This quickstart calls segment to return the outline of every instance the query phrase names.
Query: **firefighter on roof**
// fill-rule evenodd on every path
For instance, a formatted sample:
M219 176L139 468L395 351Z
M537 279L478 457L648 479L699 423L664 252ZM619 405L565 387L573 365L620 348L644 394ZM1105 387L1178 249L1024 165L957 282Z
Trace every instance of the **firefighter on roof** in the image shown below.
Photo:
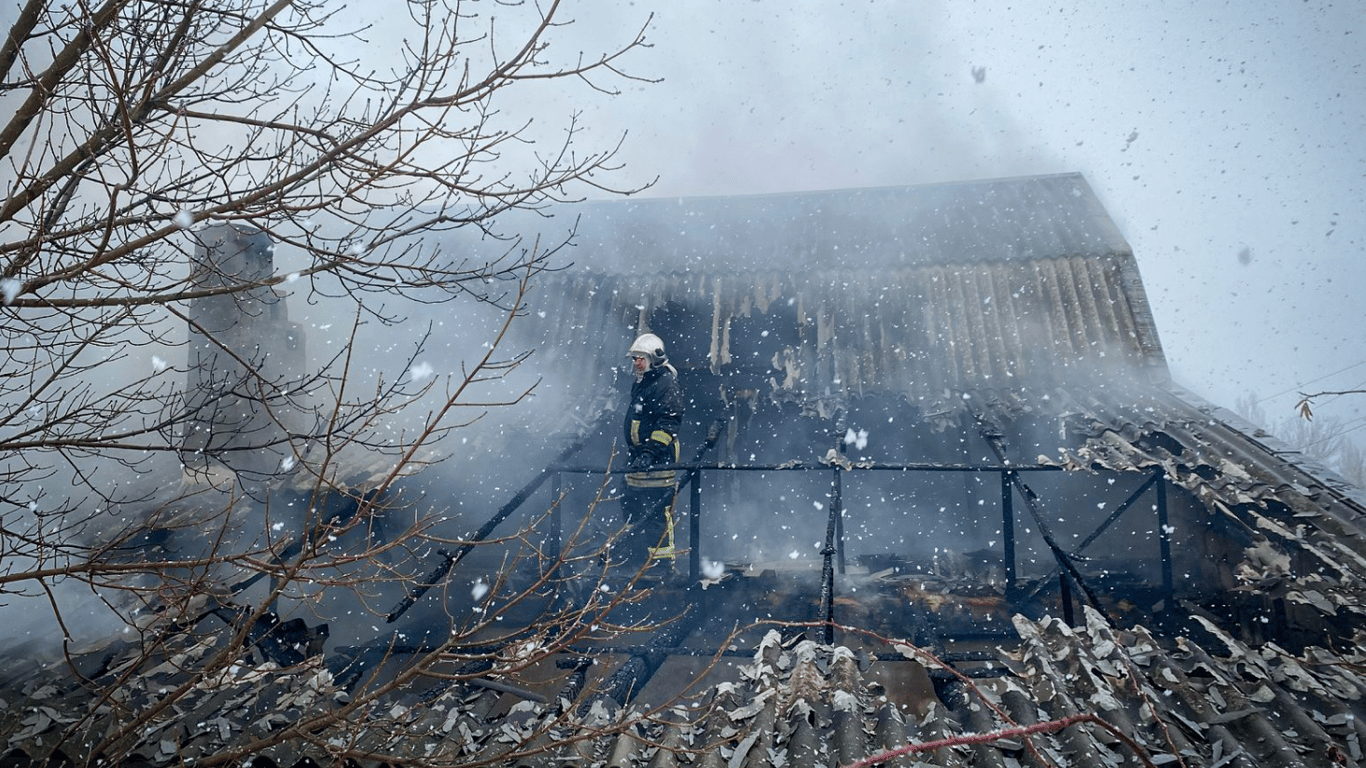
M630 527L622 542L627 564L635 566L655 560L674 560L672 506L676 490L675 470L660 468L678 463L680 455L678 436L684 404L676 371L666 358L663 342L654 334L646 333L635 339L629 351L635 378L624 423L628 469L623 505L623 517Z

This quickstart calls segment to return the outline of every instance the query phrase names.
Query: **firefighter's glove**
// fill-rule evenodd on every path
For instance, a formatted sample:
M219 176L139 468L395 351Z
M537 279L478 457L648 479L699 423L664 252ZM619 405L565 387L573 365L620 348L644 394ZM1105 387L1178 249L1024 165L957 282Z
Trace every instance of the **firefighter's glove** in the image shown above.
M642 451L632 456L629 460L628 465L629 469L636 470L641 470L648 469L654 463L650 455Z
M671 463L673 459L673 452L670 446L652 439L649 443L652 463L659 465L663 465Z
M658 432L644 443L641 447L649 453L654 464L665 464L670 463L673 458L673 451L670 443L657 439L657 436L662 435L668 436L661 432Z

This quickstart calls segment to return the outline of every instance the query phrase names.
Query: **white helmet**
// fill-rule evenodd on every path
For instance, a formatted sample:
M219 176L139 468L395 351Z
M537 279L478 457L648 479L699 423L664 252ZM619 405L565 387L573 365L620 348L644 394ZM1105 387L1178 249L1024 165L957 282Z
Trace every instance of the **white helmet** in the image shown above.
M652 367L665 361L665 353L663 341L655 334L647 333L637 337L630 347L628 354L630 356L643 355L649 358Z

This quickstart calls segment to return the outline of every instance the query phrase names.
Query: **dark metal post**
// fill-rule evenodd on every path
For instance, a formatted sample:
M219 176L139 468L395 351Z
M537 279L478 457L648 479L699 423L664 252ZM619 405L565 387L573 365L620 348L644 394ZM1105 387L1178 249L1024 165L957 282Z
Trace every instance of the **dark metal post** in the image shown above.
M1012 472L1006 471L1001 473L1002 511L1003 555L1004 574L1007 595L1013 594L1016 588L1016 549L1013 506L1013 495Z
M1157 483L1155 489L1157 499L1158 537L1160 551L1162 583L1166 609L1170 610L1173 606L1172 601L1174 597L1174 584L1171 545L1171 529L1169 523L1167 503L1167 485L1164 472L1159 469Z
M839 495L840 470L837 466L834 470L834 477L830 508L828 513L826 537L822 553L823 558L820 603L821 616L824 622L821 633L821 642L828 645L834 643L834 590L835 570L834 559L839 547L836 539L839 526L838 519L840 515Z
M1048 546L1059 566L1066 572L1085 597L1086 602L1099 612L1105 614L1098 599L1086 582L1070 556L1059 545L1042 515L1040 502L1036 493L1020 479L1018 471L1007 471L1006 474L1019 492L1024 503L1036 523L1039 532ZM1004 443L999 434L983 429L982 434L1003 467L1008 465Z
M700 468L691 469L689 533L689 573L690 583L696 583L700 576L700 515L701 501L700 480L701 472Z
M1068 574L1064 571L1059 573L1060 593L1060 600L1062 605L1063 619L1068 626L1076 626L1075 615L1071 585L1071 581Z
M419 599L432 588L445 580L454 566L476 546L487 538L498 525L516 510L553 475L558 477L565 462L582 448L589 436L605 425L608 417L604 417L574 443L566 448L554 461L543 469L505 504L477 531L452 552L442 552L442 561L423 581L410 584L404 597L386 617L386 622L391 623L397 620Z
M844 536L844 524L842 498L842 470L837 466L834 470L831 501L835 525L835 542L838 572L843 575L846 571Z

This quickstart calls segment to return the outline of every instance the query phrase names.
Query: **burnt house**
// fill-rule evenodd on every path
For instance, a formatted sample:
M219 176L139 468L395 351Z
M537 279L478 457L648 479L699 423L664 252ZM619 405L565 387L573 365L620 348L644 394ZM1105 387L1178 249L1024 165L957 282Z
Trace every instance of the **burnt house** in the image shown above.
M967 567L1011 590L1071 565L1053 553L1075 551L1084 567L1046 589L1077 587L1128 605L1171 609L1173 600L1217 603L1236 622L1274 622L1288 632L1323 623L1310 597L1237 593L1253 564L1246 553L1276 546L1271 530L1315 536L1303 523L1312 516L1326 540L1319 554L1355 547L1359 492L1171 380L1132 251L1080 174L954 184L748 197L597 203L580 210L574 250L579 266L548 279L531 299L532 314L552 321L522 326L553 375L547 383L609 409L621 401L621 356L635 333L648 330L664 338L692 404L685 451L704 442L707 426L719 419L725 426L714 453L704 459L701 555L733 563L811 557L811 535L779 533L806 524L821 532L831 503L841 505L842 558L922 573ZM1299 572L1337 572L1312 556L1290 568ZM1316 591L1337 610L1353 603L1328 591ZM831 497L831 473L838 474L839 498Z
M1134 255L1083 177L1065 174L952 184L740 197L596 202L526 224L551 239L573 221L572 268L544 275L530 298L518 342L534 349L548 403L513 441L528 446L532 435L575 435L572 452L551 440L543 461L569 516L603 474L616 431L582 432L622 404L628 341L646 329L663 337L691 402L683 439L687 481L675 506L683 588L659 590L690 613L655 636L597 648L609 697L566 713L583 669L536 695L507 688L393 693L408 737L394 742L379 719L370 734L377 764L419 761L438 745L483 761L513 765L704 766L931 765L1006 768L1055 765L1360 766L1365 668L1358 632L1366 595L1362 492L1170 379ZM42 739L63 712L33 681L10 681L5 732L10 761L37 760L55 753ZM145 764L168 765L249 742L229 711L212 709L214 728L146 734ZM296 672L270 680L269 696L290 701L297 718L333 684ZM320 742L258 756L274 765L327 764ZM259 680L211 693L246 712L265 696ZM552 750L538 750L530 735L540 722L568 735ZM625 713L658 705L664 709L621 727ZM685 705L672 698L704 668ZM46 721L19 714L41 705Z

